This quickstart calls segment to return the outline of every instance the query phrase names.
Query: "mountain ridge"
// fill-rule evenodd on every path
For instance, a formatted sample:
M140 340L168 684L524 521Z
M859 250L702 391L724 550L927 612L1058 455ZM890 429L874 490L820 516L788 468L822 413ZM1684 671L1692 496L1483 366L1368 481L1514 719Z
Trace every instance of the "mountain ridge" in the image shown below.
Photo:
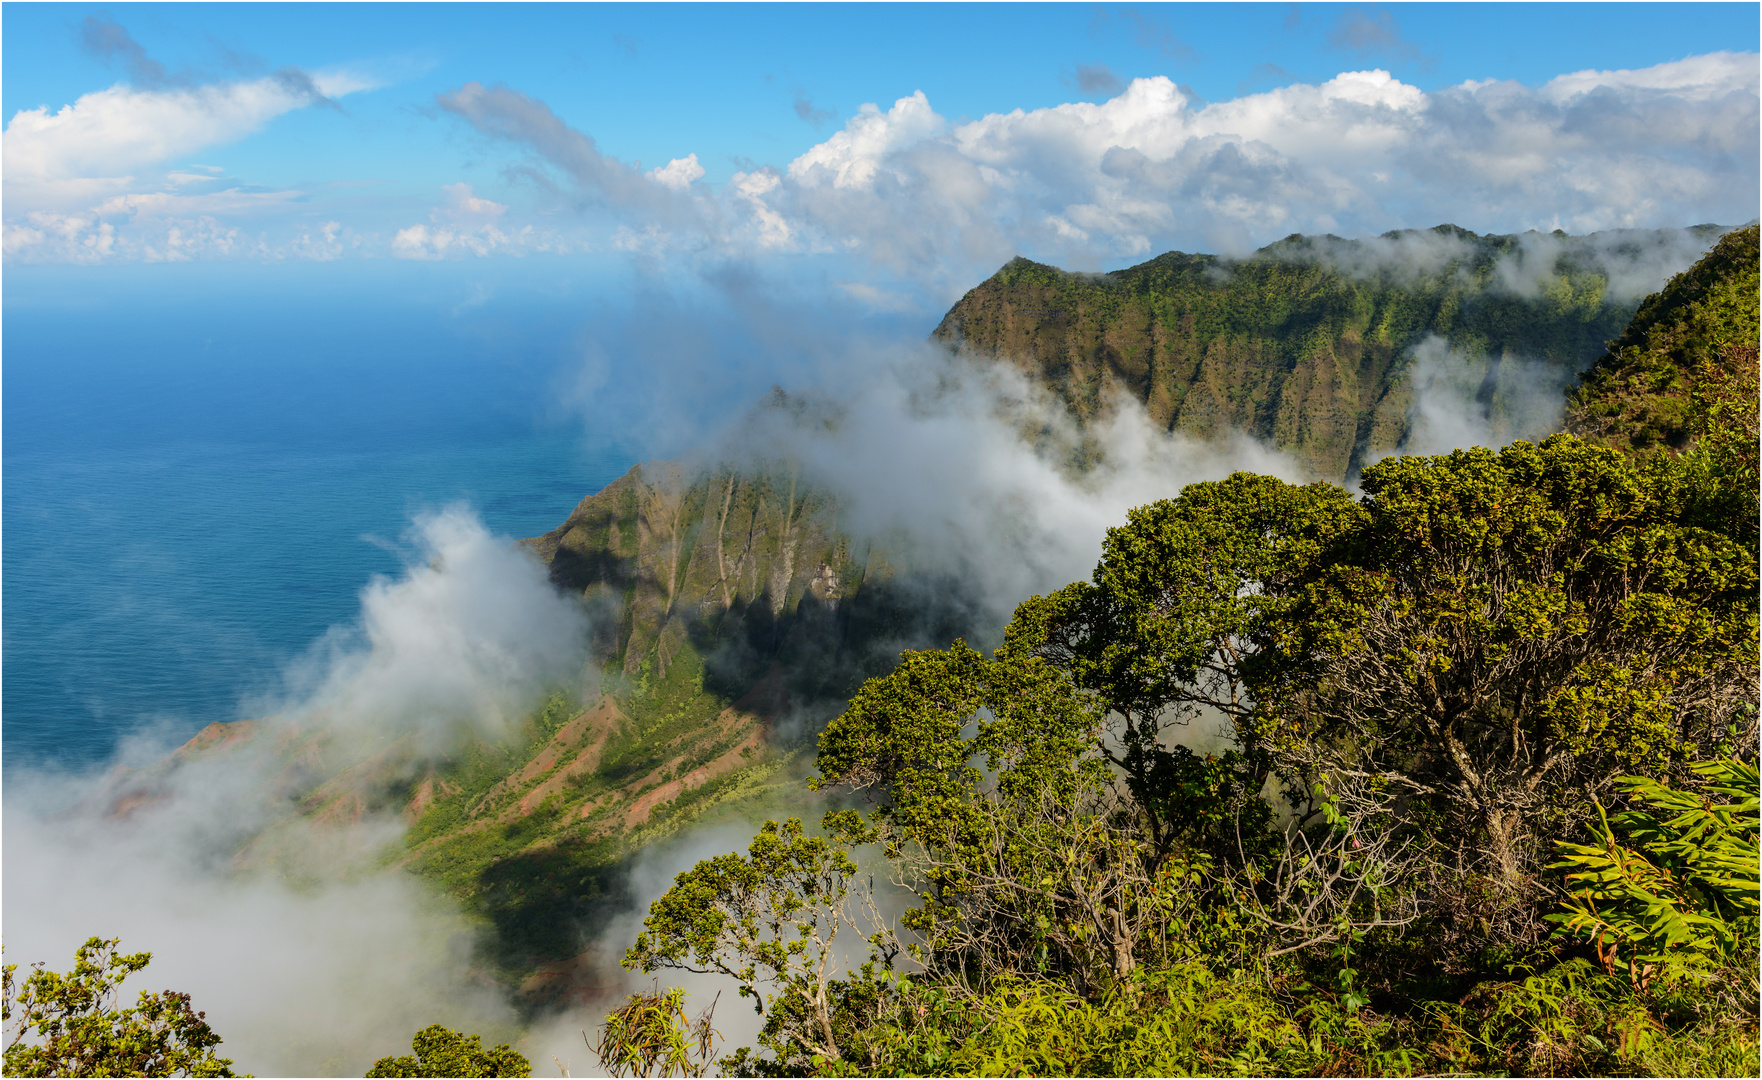
M1608 259L1639 258L1685 236L1708 240L1725 230L1719 226L1573 237L1563 234L1479 235L1452 225L1396 232L1366 242L1295 234L1241 259L1172 251L1131 267L1102 274L1073 273L1017 257L954 303L931 338L969 353L1012 364L1054 389L1078 418L1094 417L1118 395L1136 399L1157 426L1209 439L1233 430L1247 432L1293 454L1315 478L1344 483L1368 460L1402 449L1411 428L1413 351L1428 335L1441 339L1482 377L1476 397L1497 432L1501 416L1518 410L1530 388L1502 369L1519 359L1538 362L1564 386L1599 355L1633 315L1641 297L1611 296Z
M789 463L689 471L679 463L646 462L581 501L557 528L523 542L548 565L552 583L596 612L593 649L602 677L578 695L557 694L499 740L481 739L434 759L395 738L350 749L314 730L283 727L263 750L274 760L264 774L286 798L291 819L340 826L370 813L397 814L409 825L397 849L380 855L379 870L400 868L430 880L490 931L489 964L507 985L528 987L530 1004L601 990L608 956L589 964L578 951L612 912L631 903L622 883L630 861L649 846L718 814L750 817L794 796L811 767L813 733L865 678L889 670L902 648L965 637L970 610L958 579L914 566L907 551L850 535L837 497L808 487ZM155 771L119 772L110 787L111 812L127 817L167 790L163 775L200 759L244 752L269 725L244 721L206 728ZM1291 311L1361 317L1364 295L1341 285L1338 272L1261 263L1280 282L1312 285L1308 298L1295 292ZM1078 280L1073 295L1086 304L1119 296L1088 291L1077 276L1018 260L1001 269L1054 291ZM1172 253L1147 262L1180 284L1217 267L1217 257ZM283 856L270 829L240 849L240 865L270 865ZM1298 319L1310 345L1342 359L1326 318ZM1560 308L1590 314L1564 340L1583 343L1608 312L1600 302ZM1391 364L1400 350L1358 334L1362 352ZM1603 354L1582 385L1627 354L1598 342ZM1093 370L1094 407L1103 407L1111 368ZM1266 343L1228 355L1305 355ZM1148 272L1132 286L1151 296L1158 278ZM1155 307L1119 303L1128 316L1157 314ZM1754 227L1729 243L1755 245Z

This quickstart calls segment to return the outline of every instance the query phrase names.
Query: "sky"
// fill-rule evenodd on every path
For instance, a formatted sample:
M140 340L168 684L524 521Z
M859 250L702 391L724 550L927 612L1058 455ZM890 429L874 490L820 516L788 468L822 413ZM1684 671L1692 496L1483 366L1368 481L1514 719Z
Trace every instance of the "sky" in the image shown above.
M16 282L24 267L217 260L240 264L568 259L575 272L681 271L757 263L823 280L878 312L941 304L1017 253L1076 269L1116 269L1173 248L1240 254L1295 231L1365 235L1450 221L1479 232L1739 224L1758 213L1758 8L1755 4L1243 5L282 5L8 4L4 7L4 261Z
M1091 429L1112 464L1076 481L1058 466L1075 433L1043 390L965 369L922 343L953 300L1016 255L1084 271L1125 267L1172 249L1241 254L1297 231L1359 237L1450 222L1481 233L1741 225L1759 212L1758 6L1754 4L1144 5L6 4L0 7L0 235L5 342L9 635L52 622L65 628L23 662L63 666L12 684L8 725L82 723L86 696L143 725L118 760L153 761L207 720L235 714L155 686L288 687L285 716L307 705L392 715L444 695L498 720L523 708L506 673L555 673L581 629L495 531L515 526L496 500L557 499L523 531L547 527L636 456L801 457L810 480L849 495L853 522L878 533L912 526L940 552L1006 551L978 571L999 610L1083 574L1124 509L1241 468L1296 477L1292 463L1245 436L1212 448L1160 430L1133 405ZM434 1019L489 1035L509 1016L453 947L469 930L404 882L377 876L294 893L271 881L213 877L236 837L211 822L254 828L266 786L254 772L195 772L188 792L131 829L15 814L34 779L7 775L7 900L12 955L61 963L94 930L157 951L152 978L194 993L245 1070L312 1074L401 1049L404 1033ZM772 384L838 407L839 424L792 428L754 406ZM348 596L374 566L355 556L417 510L393 573ZM1415 415L1460 441L1466 412L1433 344L1439 407ZM582 466L558 440L519 437L547 424L579 430L617 469ZM658 855L644 897L724 839L698 836L691 850ZM1693 259L1677 238L1670 267L1640 251L1647 290ZM466 485L484 517L423 504ZM62 808L68 790L46 770L44 804ZM366 823L365 844L397 835L390 821ZM239 718L268 713L261 694L240 699ZM1031 447L1018 431L1063 433Z

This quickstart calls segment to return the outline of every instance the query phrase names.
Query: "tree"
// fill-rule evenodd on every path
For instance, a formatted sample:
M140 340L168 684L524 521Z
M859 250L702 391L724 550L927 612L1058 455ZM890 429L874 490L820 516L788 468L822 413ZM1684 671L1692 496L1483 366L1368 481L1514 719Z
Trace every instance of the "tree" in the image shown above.
M666 967L735 978L742 997L754 998L756 1011L769 1014L759 1041L781 1060L810 1059L837 1061L843 1057L841 1032L851 1029L851 1008L875 989L881 976L872 962L840 979L839 952L854 934L858 951L866 934L879 930L883 922L843 843L856 815L829 814L826 823L834 839L806 835L800 819L766 822L744 856L731 853L708 860L677 876L675 886L653 904L636 943L625 953L624 966L650 972ZM763 993L761 983L777 988L774 994ZM880 958L883 967L893 959L890 953Z
M505 1043L488 1050L483 1049L479 1034L466 1035L435 1023L417 1032L412 1041L413 1055L381 1057L365 1075L369 1077L530 1077L531 1063Z
M1557 828L1620 772L1676 773L1721 742L1754 738L1756 566L1743 545L1683 521L1690 494L1679 460L1641 462L1559 435L1542 444L1388 460L1364 472L1364 501L1248 475L1188 488L1177 500L1133 511L1126 526L1110 531L1094 580L1024 604L1011 628L1010 646L1054 661L1121 719L1128 752L1120 759L1150 815L1162 797L1156 764L1166 759L1160 727L1198 705L1230 717L1245 760L1284 779L1287 796L1303 817L1322 813L1316 785L1375 782L1403 794L1403 822L1445 845L1459 865L1513 882L1537 867L1536 829Z
M1295 604L1269 641L1272 662L1258 674L1252 740L1267 747L1286 775L1368 772L1402 787L1442 822L1430 832L1465 866L1484 868L1509 885L1535 869L1538 837L1580 816L1617 772L1683 777L1690 762L1755 739L1757 579L1754 556L1736 541L1682 522L1689 495L1682 464L1673 458L1644 463L1558 435L1537 447L1521 442L1497 453L1479 447L1438 458L1396 458L1365 471L1364 519L1292 582Z
M1000 969L1030 955L1038 968L1068 975L1082 985L1123 979L1135 968L1136 941L1161 909L1145 886L1164 877L1156 851L1129 819L1130 802L1119 797L1099 753L1100 716L1055 667L1038 658L1011 655L989 660L960 642L943 651L906 652L892 674L869 681L821 736L817 786L844 786L871 794L878 802L867 837L882 842L896 880L922 901L900 921L914 935L913 957L972 992L979 992Z
M155 993L142 991L134 1009L117 1009L121 982L150 964L151 953L118 954L120 939L91 938L76 950L74 969L65 975L35 966L20 988L15 981L16 964L4 966L1 1016L9 1029L3 1067L7 1076L167 1076L232 1077L231 1060L213 1054L222 1039L206 1024L205 1013L193 1011L188 994L168 990Z
M816 787L860 793L874 809L829 814L824 826L838 846L876 844L917 905L870 936L870 965L838 978L825 928L851 924L853 860L772 823L750 853L702 863L655 905L631 961L718 971L780 987L763 1042L776 1056L725 1060L743 1074L1291 1069L1351 1075L1479 1068L1685 1073L1755 1053L1754 987L1758 587L1755 230L1750 230L1649 302L1606 375L1587 379L1579 414L1648 429L1611 448L1562 434L1541 443L1385 460L1363 472L1362 494L1241 473L1135 510L1107 536L1092 578L1022 603L991 657L965 646L904 654L893 673L868 681L821 736ZM1182 725L1222 718L1227 747L1206 755L1179 744ZM1233 1038L1190 1037L1262 1012ZM1219 986L1243 991L1227 1009L1213 1008ZM902 952L922 970L893 971Z
M1023 602L1006 630L1005 655L1040 658L1063 672L1103 715L1108 738L1096 744L1103 757L1124 775L1158 852L1167 851L1187 827L1187 806L1176 797L1185 787L1180 749L1170 745L1174 730L1211 711L1234 723L1243 749L1237 785L1258 792L1270 764L1251 735L1256 707L1253 680L1271 627L1278 626L1295 599L1286 586L1364 516L1347 493L1329 483L1296 487L1270 477L1239 473L1221 482L1189 485L1179 497L1132 510L1125 525L1109 530L1093 579Z

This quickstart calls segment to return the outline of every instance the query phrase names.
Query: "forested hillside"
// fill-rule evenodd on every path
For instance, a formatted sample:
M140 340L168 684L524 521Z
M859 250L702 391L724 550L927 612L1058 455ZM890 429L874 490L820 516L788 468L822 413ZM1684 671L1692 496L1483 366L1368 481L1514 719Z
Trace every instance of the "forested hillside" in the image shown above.
M487 931L485 965L535 1010L605 992L615 957L580 953L629 902L626 871L644 849L708 821L747 821L830 794L874 800L869 813L767 827L748 853L700 865L655 907L631 966L730 971L767 1002L763 1042L726 1063L742 1073L1112 1073L1733 1071L1755 1063L1756 229L1749 227L1646 302L1623 309L1568 266L1545 301L1512 299L1458 266L1413 290L1284 253L1233 264L1173 254L1101 281L1017 262L957 304L937 333L1015 344L1082 412L1116 379L1182 431L1240 422L1283 442L1335 481L1370 447L1399 441L1402 344L1423 333L1591 368L1571 400L1576 438L1381 462L1363 470L1363 496L1242 474L1140 509L1111 533L1093 579L1023 602L995 656L973 652L969 586L842 528L841 507L785 462L741 470L646 463L587 499L555 530L529 541L558 586L595 612L594 682L559 693L505 736L436 754L409 736L364 745L318 726L276 729L269 783L297 821L342 822L397 812L410 827L376 867L411 871L458 899ZM876 932L852 857L893 878L918 904L860 972L814 966ZM160 771L251 744L254 728L215 724ZM271 827L241 847L238 862L305 874ZM118 815L160 796L159 772L120 774L107 796ZM740 930L745 918L808 929L787 956ZM1193 753L1183 732L1221 726L1227 750Z
M655 904L625 963L634 969L720 971L764 1003L764 1033L721 1063L739 1075L1754 1075L1758 1065L1758 602L1755 230L1741 230L1651 300L1574 396L1575 420L1608 446L1563 433L1536 444L1387 459L1363 470L1363 494L1242 473L1137 509L1109 534L1092 578L1022 603L994 655L964 645L906 653L891 673L868 681L820 737L814 788L861 797L867 808L766 824L747 851L700 862ZM682 1010L645 1011L649 1044L686 1048ZM1183 745L1188 725L1222 722L1229 748L1200 754ZM875 886L883 874L916 905L894 920L897 896Z
M1240 260L1172 252L1137 266L1105 274L1074 274L1018 258L962 298L935 329L936 338L1019 365L1056 389L1079 416L1094 415L1112 387L1139 400L1156 423L1202 438L1245 430L1297 456L1317 478L1343 482L1363 464L1400 447L1410 427L1412 348L1435 334L1479 370L1478 404L1490 413L1494 430L1534 384L1500 368L1507 358L1536 362L1560 372L1562 385L1594 360L1634 313L1638 298L1616 296L1596 257L1597 237L1555 237L1559 259L1529 251L1531 280L1514 281L1510 269L1525 264L1526 237L1475 234L1451 225L1423 232L1397 233L1369 242L1296 235Z

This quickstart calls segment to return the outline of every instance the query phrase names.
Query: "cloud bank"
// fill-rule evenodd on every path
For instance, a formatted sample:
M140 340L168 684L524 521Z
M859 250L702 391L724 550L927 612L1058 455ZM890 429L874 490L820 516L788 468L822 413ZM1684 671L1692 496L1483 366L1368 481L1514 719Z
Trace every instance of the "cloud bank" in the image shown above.
M8 258L88 264L120 258L162 262L268 254L262 239L246 239L245 227L287 212L305 197L303 191L255 189L205 167L165 169L167 162L207 148L233 143L263 129L275 117L316 104L335 106L337 99L375 85L369 78L343 70L310 73L290 67L261 78L197 85L163 85L163 72L115 24L87 22L88 38L95 32L103 47L126 54L137 75L157 75L152 86L118 84L53 110L44 105L14 113L0 138L5 163L2 189L8 212L0 232L0 247ZM290 251L311 254L290 236Z
M1289 232L1377 233L1409 225L1456 221L1484 230L1564 229L1577 232L1748 219L1756 212L1758 131L1757 56L1718 52L1635 71L1588 71L1563 75L1535 89L1511 82L1471 82L1428 94L1379 70L1344 73L1321 85L1296 85L1213 104L1198 104L1167 77L1137 79L1109 101L988 115L959 125L938 114L921 91L883 108L865 104L843 128L786 165L739 172L719 193L700 189L689 203L612 161L543 105L511 88L468 85L440 102L490 140L518 146L579 198L667 232L675 244L701 249L856 254L882 269L920 280L969 275L1020 252L1079 269L1176 247L1240 253Z
M126 950L154 952L153 964L123 991L169 988L187 992L223 1038L239 1072L276 1075L359 1075L379 1056L406 1052L413 1032L435 1021L504 1041L517 1035L515 1012L477 961L475 928L420 881L383 870L382 854L400 851L401 805L375 805L348 782L352 764L375 760L395 778L398 768L418 769L469 734L496 736L509 719L527 714L545 688L581 678L586 626L579 606L554 592L532 554L488 532L463 508L418 517L410 535L404 575L367 584L356 625L332 632L289 675L289 693L276 701L247 703L240 713L259 722L258 737L134 772L74 778L25 773L9 778L3 815L7 959L68 968L75 947L89 936L120 937ZM329 777L339 799L314 817L299 815L295 802ZM127 748L124 760L155 763L171 748L162 744Z
M1107 528L1123 523L1129 508L1176 495L1188 484L1249 470L1302 482L1302 466L1277 450L1242 435L1211 443L1167 431L1151 420L1137 401L1122 395L1104 415L1081 428L1059 399L1013 366L966 361L930 346L901 347L838 398L775 399L728 429L708 458L755 471L788 460L806 483L839 496L843 526L855 536L874 540L914 567L956 576L983 605L973 632L981 638L997 633L1021 601L1091 575Z
M529 185L536 200L533 220L440 239L434 221L390 221L358 253L432 258L593 249L689 260L817 255L855 261L867 276L895 276L942 293L1018 253L1081 270L1174 248L1239 254L1293 232L1363 235L1452 221L1482 232L1591 231L1748 220L1758 212L1758 55L1720 51L1642 69L1570 72L1538 86L1476 80L1426 93L1379 70L1348 71L1320 84L1297 84L1207 105L1164 76L1124 81L1096 65L1077 71L1082 90L1119 91L1109 99L950 121L921 92L857 109L840 129L789 162L749 167L719 186L709 185L692 149L648 172L608 154L544 102L515 87L468 82L435 98L439 113L472 131L512 185ZM191 146L238 137L271 116L354 85L314 76L310 92L275 78L198 88L102 91L61 110L20 111L7 126L8 191L56 191L56 206L34 204L7 219L9 254L34 259L144 258L174 214L137 222L98 198L125 191L134 172ZM248 249L272 257L299 255L287 238ZM236 209L211 213L221 228L242 217Z

